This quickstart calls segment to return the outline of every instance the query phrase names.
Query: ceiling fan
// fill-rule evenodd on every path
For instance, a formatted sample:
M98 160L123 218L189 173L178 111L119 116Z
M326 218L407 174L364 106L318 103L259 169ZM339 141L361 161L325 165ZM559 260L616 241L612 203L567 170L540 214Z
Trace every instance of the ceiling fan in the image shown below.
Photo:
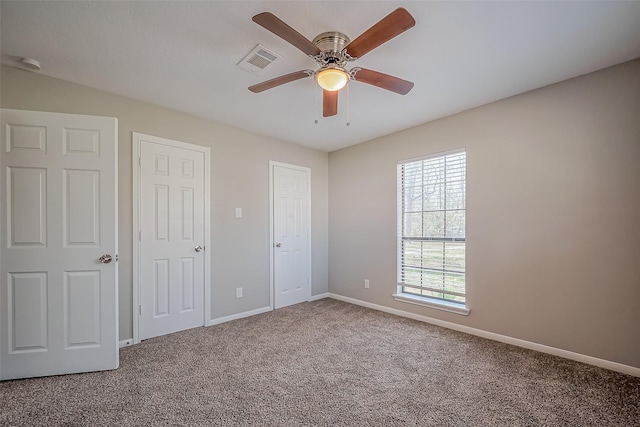
M338 92L351 80L362 82L403 95L407 94L415 86L412 82L365 68L355 67L348 71L344 68L346 64L359 58L379 46L416 25L415 20L405 8L398 8L363 33L352 41L342 33L333 31L320 34L311 42L301 34L271 13L264 12L252 17L253 21L285 40L315 60L320 67L316 70L303 70L284 75L249 87L250 92L258 93L305 77L314 76L318 84L323 90L323 117L337 115L338 99Z

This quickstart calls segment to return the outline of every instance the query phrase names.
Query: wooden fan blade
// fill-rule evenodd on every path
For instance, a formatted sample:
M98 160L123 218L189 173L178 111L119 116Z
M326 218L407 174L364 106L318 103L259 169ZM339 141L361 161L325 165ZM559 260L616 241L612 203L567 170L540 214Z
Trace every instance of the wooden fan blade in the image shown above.
M354 80L372 85L403 95L407 94L413 87L415 83L379 72L366 69L360 69L355 73Z
M338 91L331 91L323 90L323 117L333 116L337 114L338 102Z
M259 93L277 86L310 76L310 74L307 70L303 70L281 76L275 78L249 87L249 90L255 93Z
M313 43L287 24L269 12L263 12L253 17L252 20L299 49L307 55L315 56L321 53L320 49Z
M414 26L416 21L409 12L403 8L398 8L348 44L345 51L353 58L358 58Z

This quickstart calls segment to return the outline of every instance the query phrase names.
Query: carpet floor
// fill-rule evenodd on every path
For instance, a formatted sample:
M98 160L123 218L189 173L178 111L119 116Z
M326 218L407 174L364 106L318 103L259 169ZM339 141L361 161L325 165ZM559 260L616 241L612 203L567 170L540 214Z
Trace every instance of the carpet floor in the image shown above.
M329 299L301 304L207 328L198 328L149 340L120 350L121 367L111 371L0 382L0 426L407 426L640 426L640 378L638 378Z

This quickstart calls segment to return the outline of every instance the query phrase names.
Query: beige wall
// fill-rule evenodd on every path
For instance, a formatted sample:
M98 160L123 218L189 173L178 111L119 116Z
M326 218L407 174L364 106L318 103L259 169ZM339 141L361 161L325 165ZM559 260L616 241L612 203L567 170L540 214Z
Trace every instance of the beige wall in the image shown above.
M640 59L494 103L369 142L329 153L329 289L332 293L640 368ZM467 149L467 267L468 317L394 301L391 296L396 288L396 161L461 147ZM370 279L371 289L364 289L363 279Z
M640 368L640 167L640 59L628 63L511 98L349 148L327 154L253 134L185 114L32 73L1 67L1 107L111 116L119 119L120 335L122 340L132 335L131 272L131 131L135 131L212 147L212 314L217 318L269 306L268 159L312 168L313 295L329 292ZM396 278L396 161L460 147L466 147L468 160L467 226L468 317L393 301ZM243 207L244 220L234 219L234 207ZM244 299L235 299L236 286L244 286ZM371 289L362 287L365 277L371 280Z
M117 117L119 124L119 255L120 340L132 337L132 196L131 135L133 131L211 147L211 219L212 267L211 273L212 317L219 318L269 306L269 262L268 161L272 160L309 167L312 175L312 295L327 292L328 162L328 154L232 128L213 122L167 109L40 75L2 66L1 72L1 106L7 108L108 116ZM243 220L234 219L235 207L243 207ZM244 297L236 300L235 287L244 287Z

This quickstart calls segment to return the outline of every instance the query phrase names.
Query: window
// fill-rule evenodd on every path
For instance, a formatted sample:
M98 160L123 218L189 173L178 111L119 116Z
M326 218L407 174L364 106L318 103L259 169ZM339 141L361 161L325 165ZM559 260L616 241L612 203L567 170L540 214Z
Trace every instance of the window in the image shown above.
M465 305L465 212L466 186L466 154L463 149L426 157L399 162L398 167L398 293L393 296L397 299L437 307L468 314Z

